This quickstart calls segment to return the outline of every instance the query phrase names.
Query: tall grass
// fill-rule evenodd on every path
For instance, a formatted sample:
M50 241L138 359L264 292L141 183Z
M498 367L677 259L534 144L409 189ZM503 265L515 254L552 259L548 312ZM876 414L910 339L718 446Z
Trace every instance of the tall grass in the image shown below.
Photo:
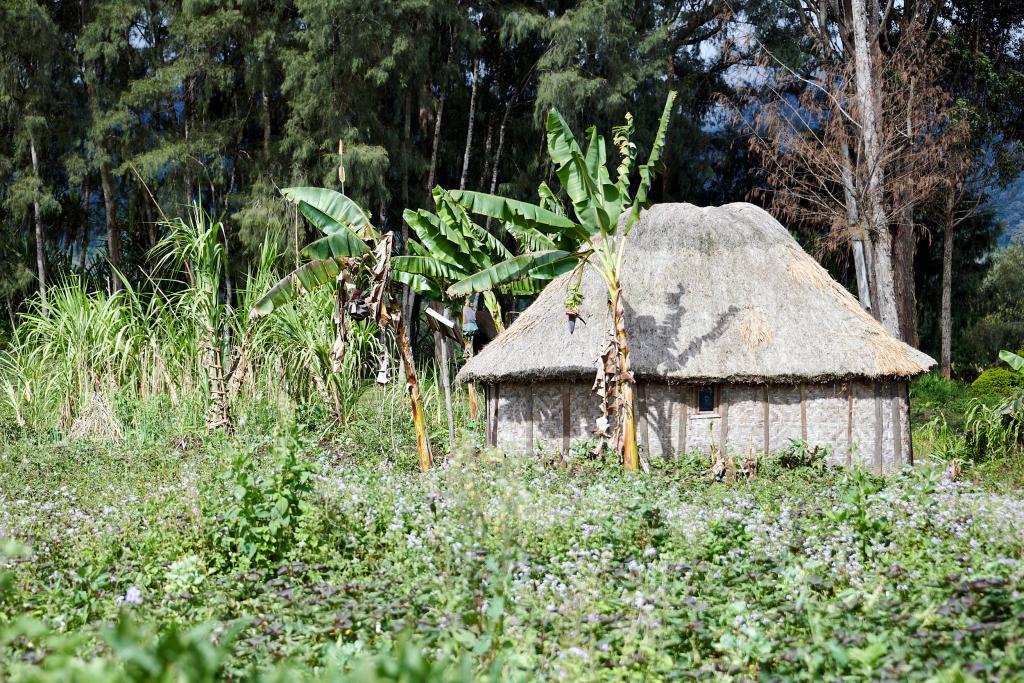
M166 236L155 253L159 264L140 287L126 281L119 292L90 291L82 280L72 276L50 288L47 313L36 302L23 314L9 342L0 351L0 424L6 434L49 433L59 436L77 432L100 438L119 435L120 423L137 418L118 408L156 402L160 411L181 412L189 425L203 424L195 412L209 411L219 380L232 411L244 419L260 412L257 403L278 414L293 413L322 418L323 423L352 421L360 409L364 429L390 441L402 440L406 414L396 365L388 368L392 382L381 390L373 382L390 341L371 321L354 324L341 372L332 372L330 353L335 334L331 320L333 301L328 287L313 291L268 318L252 321L247 314L253 302L281 277L273 239L268 237L259 260L228 296L220 223L197 208L185 218L165 225Z
M968 385L932 374L918 379L911 392L916 426L914 437L915 452L929 459L945 463L954 461L970 470L971 476L987 480L1001 488L1012 488L1024 485L1024 391L1008 398L979 394Z

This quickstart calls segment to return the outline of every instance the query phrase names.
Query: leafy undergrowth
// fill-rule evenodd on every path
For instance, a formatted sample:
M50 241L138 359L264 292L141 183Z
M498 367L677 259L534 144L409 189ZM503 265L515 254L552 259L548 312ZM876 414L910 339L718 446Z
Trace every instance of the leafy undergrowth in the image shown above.
M911 387L914 451L918 460L926 460L944 467L953 465L967 476L989 489L1005 492L1014 492L1024 488L1024 393L1018 392L1005 395L992 395L977 391L974 387L954 380L947 380L936 374L921 376Z
M910 680L1013 679L1024 669L1024 500L942 482L937 471L925 467L884 481L866 474L768 463L754 483L707 484L692 457L640 477L609 468L572 473L487 452L466 454L424 476L383 466L356 467L287 433L276 439L151 451L76 447L4 450L0 468L0 608L0 679L19 680L420 680L663 680L694 677L711 680L876 678Z

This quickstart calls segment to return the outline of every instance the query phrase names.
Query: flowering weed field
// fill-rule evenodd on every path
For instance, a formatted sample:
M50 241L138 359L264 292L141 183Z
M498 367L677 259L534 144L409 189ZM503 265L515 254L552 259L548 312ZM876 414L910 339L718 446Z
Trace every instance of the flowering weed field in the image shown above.
M942 482L939 472L925 467L885 481L865 474L766 463L755 482L708 484L700 474L707 464L688 458L648 475L628 476L614 467L566 471L484 452L465 453L426 475L348 463L336 454L287 435L261 441L144 449L19 444L4 451L0 472L0 679L44 681L197 680L679 680L1012 680L1024 674L1024 499Z

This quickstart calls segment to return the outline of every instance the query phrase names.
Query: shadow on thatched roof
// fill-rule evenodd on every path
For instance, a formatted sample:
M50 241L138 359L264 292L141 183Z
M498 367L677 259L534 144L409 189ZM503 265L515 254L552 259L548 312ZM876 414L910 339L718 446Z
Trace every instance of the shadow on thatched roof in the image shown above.
M858 301L817 263L770 214L751 204L737 203L719 207L698 207L688 204L661 204L646 210L630 235L624 262L623 286L632 365L637 376L680 381L790 382L914 376L927 371L936 361L893 337L859 305ZM587 324L578 324L572 337L567 330L563 304L568 276L554 280L508 329L469 362L458 375L459 381L534 381L559 378L590 380L595 370L595 360L608 328L607 291L598 275L589 267L581 283L585 299L580 311Z

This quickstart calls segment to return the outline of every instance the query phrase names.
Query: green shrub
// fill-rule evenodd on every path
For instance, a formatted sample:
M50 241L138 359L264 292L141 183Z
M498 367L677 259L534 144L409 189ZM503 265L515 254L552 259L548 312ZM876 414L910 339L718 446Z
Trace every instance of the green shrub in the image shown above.
M790 439L789 444L774 455L777 464L784 469L791 469L808 468L823 469L831 452L831 447L819 445L811 446L805 441L797 439Z
M238 449L225 475L227 497L207 496L213 505L206 516L213 522L206 535L220 554L215 563L225 568L273 567L280 563L299 538L305 519L312 510L311 500L314 491L315 475L313 467L303 456L299 441L293 433L279 438L272 450L272 462L261 467L253 449Z
M981 395L1003 395L1013 393L1024 386L1024 375L1006 368L991 368L984 371L972 384L974 391Z

